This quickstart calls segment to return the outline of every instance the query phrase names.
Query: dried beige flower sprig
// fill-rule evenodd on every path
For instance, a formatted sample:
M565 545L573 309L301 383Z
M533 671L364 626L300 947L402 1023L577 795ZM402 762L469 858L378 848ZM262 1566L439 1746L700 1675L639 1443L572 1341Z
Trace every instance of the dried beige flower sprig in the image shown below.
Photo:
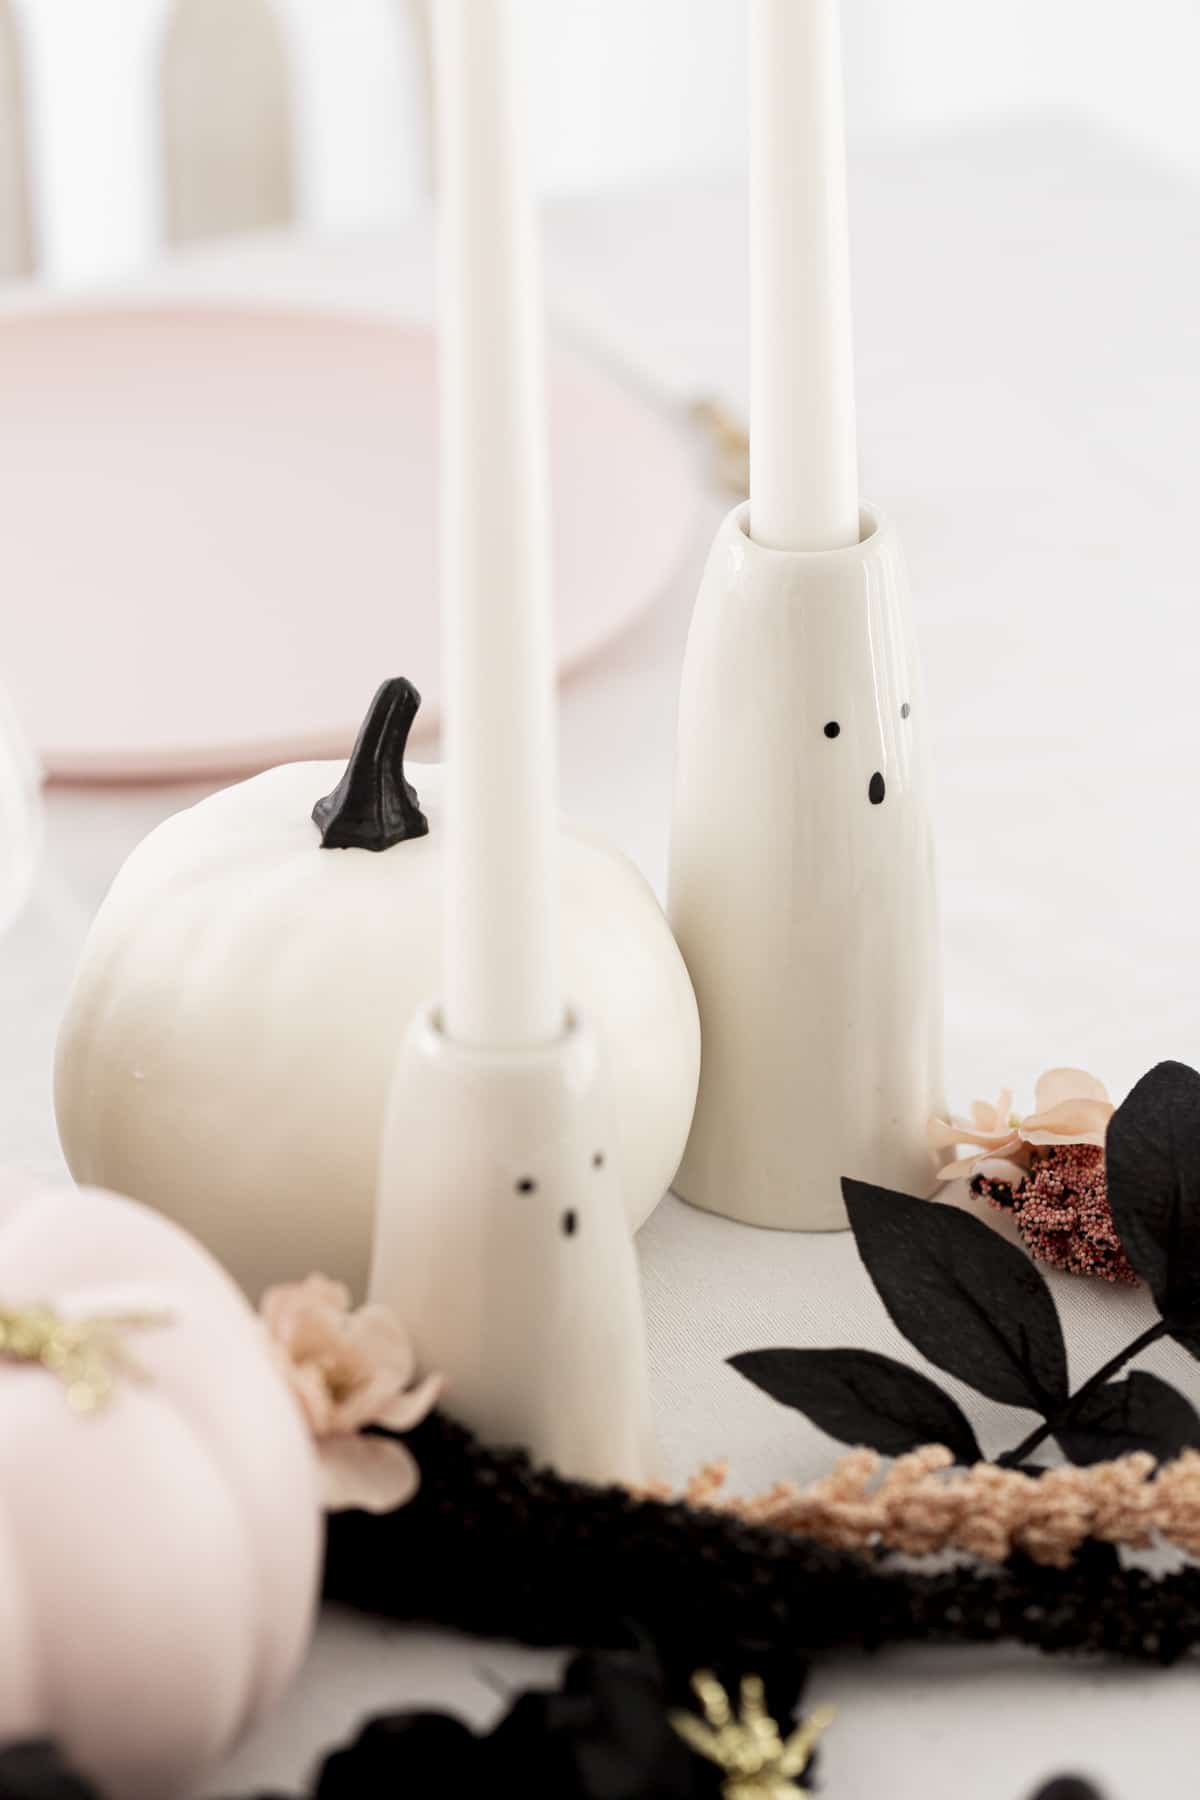
M864 1448L841 1457L828 1475L804 1488L783 1481L755 1497L726 1496L727 1465L717 1461L697 1471L679 1497L694 1506L719 1511L844 1550L891 1549L917 1556L953 1549L1000 1563L1018 1551L1045 1565L1064 1568L1087 1539L1142 1549L1161 1539L1188 1553L1200 1556L1200 1451L1189 1450L1161 1466L1144 1451L1087 1467L1059 1466L1034 1475L986 1463L955 1470L949 1449L927 1445L886 1464L880 1454ZM670 1488L660 1484L649 1491L655 1498L670 1498Z

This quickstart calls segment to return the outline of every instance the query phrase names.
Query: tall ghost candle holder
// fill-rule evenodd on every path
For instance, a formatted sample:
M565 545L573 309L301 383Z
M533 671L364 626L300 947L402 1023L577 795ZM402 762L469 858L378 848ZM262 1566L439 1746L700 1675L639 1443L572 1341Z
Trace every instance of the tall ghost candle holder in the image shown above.
M685 656L680 707L668 910L700 1004L702 1052L698 1102L677 1188L691 1202L751 1223L798 1230L845 1227L841 1176L922 1192L935 1177L924 1129L941 1096L940 954L922 703L903 564L893 527L858 500L839 0L750 0L750 118L751 380L750 501L721 524L703 579Z
M804 1231L844 1227L840 1178L848 1176L918 1193L929 1190L936 1172L924 1132L941 1099L942 1013L939 927L922 690L901 553L892 524L865 507L858 544L828 551L776 551L753 542L742 505L720 527L702 583L687 648L681 694L670 879L670 918L697 991L703 1033L700 1090L688 1147L675 1186L690 1202L750 1223Z
M442 555L447 683L447 833L442 1002L419 1015L404 1042L383 1132L370 1293L394 1307L413 1332L421 1363L446 1375L446 1405L488 1441L522 1446L562 1474L597 1481L644 1481L650 1472L649 1401L638 1274L623 1207L621 1162L600 1046L589 1022L567 1007L562 946L545 426L534 226L521 137L526 112L518 93L509 0L438 0L434 13L442 185L443 477Z

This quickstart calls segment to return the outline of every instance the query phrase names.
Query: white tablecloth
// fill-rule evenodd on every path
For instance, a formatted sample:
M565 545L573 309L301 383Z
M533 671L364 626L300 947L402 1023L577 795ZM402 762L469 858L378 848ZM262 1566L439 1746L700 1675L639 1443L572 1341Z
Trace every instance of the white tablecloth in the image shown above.
M1026 1094L1042 1066L1078 1061L1122 1093L1149 1064L1169 1055L1200 1064L1197 878L1197 560L1191 542L1200 393L1197 192L1078 124L1031 121L1025 129L882 147L855 167L856 296L864 490L898 518L909 552L937 746L948 997L948 1088L957 1103L1013 1083ZM822 1664L812 1691L839 1707L822 1766L830 1800L1021 1800L1038 1779L1069 1766L1094 1773L1114 1800L1188 1792L1200 1731L1194 1668L1166 1673L1054 1663L1004 1647L970 1654L914 1649ZM737 1227L667 1200L640 1236L661 1443L672 1476L726 1453L738 1486L821 1473L836 1447L724 1366L730 1352L764 1344L859 1344L909 1356L862 1273L849 1237L786 1237ZM744 216L736 183L613 196L557 209L549 218L548 276L559 324L619 355L667 399L707 389L740 403L745 390ZM32 908L0 949L0 1143L6 1161L60 1170L47 1088L55 1025L86 924L123 855L156 820L194 796L178 789L52 792L46 865ZM712 496L688 565L641 626L563 697L564 798L573 817L622 844L660 885L665 865L675 686L692 595L721 501ZM203 1789L229 1792L299 1783L317 1749L349 1731L365 1712L417 1702L453 1706L481 1721L498 1707L495 1691L549 1665L541 1655L329 1615L291 1698ZM1150 1315L1140 1295L1056 1277L1077 1379L1135 1333ZM1029 1421L956 1389L990 1449L1008 1447ZM1145 1361L1200 1401L1200 1370L1181 1349L1159 1345ZM290 250L269 244L247 255L259 287L287 292ZM342 280L381 266L378 244L330 252Z

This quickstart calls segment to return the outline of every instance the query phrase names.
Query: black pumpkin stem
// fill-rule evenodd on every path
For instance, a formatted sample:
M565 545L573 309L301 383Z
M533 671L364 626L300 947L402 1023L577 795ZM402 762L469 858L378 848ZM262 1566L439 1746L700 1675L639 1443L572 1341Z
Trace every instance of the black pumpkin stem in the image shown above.
M398 677L384 681L374 696L342 778L332 792L315 803L311 816L320 830L322 848L356 847L381 852L400 842L427 835L429 827L415 791L405 778L404 759L410 730L420 706L420 694L406 678Z

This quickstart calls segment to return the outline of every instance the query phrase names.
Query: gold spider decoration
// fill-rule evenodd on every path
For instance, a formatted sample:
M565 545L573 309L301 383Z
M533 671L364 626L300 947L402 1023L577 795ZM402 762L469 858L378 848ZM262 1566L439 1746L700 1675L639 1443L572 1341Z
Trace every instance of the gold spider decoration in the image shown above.
M98 1412L110 1401L118 1375L139 1379L145 1374L123 1344L121 1335L125 1330L160 1326L169 1322L167 1314L129 1313L74 1319L64 1317L46 1304L20 1308L0 1307L0 1359L38 1365L64 1382L68 1404L83 1415Z
M671 1714L671 1725L689 1748L721 1769L726 1777L722 1785L723 1800L791 1800L810 1791L797 1780L809 1767L818 1739L833 1721L833 1708L819 1707L784 1739L767 1710L762 1678L751 1675L742 1678L737 1714L725 1689L710 1671L698 1671L690 1682L705 1714L704 1722L691 1713L678 1710Z

